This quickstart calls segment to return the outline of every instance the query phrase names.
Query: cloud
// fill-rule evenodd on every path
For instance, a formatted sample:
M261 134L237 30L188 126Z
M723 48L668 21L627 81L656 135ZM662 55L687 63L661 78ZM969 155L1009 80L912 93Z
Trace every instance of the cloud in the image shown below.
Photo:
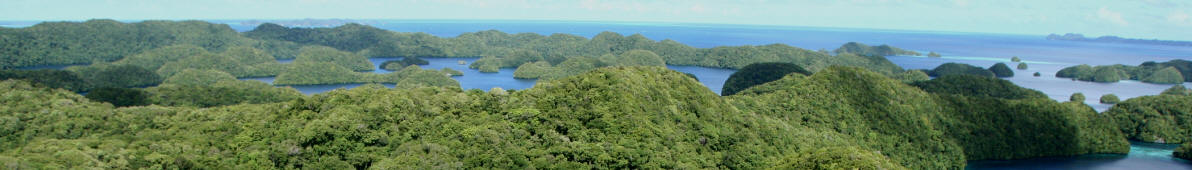
M1128 23L1125 19L1124 20L1121 13L1119 12L1114 11L1110 10L1106 7L1101 7L1097 12L1097 17L1099 18L1110 22L1121 26L1125 26L1129 25L1129 21Z
M1189 14L1188 14L1181 11L1179 12L1173 12L1167 16L1167 20L1170 22L1178 24L1192 24L1192 18L1191 20Z

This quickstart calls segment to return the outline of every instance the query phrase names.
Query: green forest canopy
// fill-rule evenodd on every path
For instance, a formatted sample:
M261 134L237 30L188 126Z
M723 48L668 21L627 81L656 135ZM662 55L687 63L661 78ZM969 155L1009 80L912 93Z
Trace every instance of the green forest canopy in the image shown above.
M1148 61L1136 66L1129 66L1120 64L1099 66L1081 65L1067 67L1062 69L1056 73L1056 77L1065 78L1071 78L1084 81L1107 82L1116 82L1119 80L1137 80L1150 83L1169 84L1177 84L1183 82L1192 81L1192 61L1177 59L1165 62L1160 62Z
M682 73L659 67L608 67L566 78L544 81L532 88L502 94L448 87L419 86L390 89L376 84L302 97L280 103L244 104L206 108L155 106L113 108L107 104L91 102L69 91L32 87L24 81L0 81L0 95L18 97L0 101L0 121L7 122L2 130L5 143L0 144L0 158L10 167L62 168L79 167L126 168L148 167L257 169L262 168L360 168L435 167L520 169L532 167L551 168L735 168L752 169L783 166L810 166L789 161L813 160L824 165L921 169L960 168L970 159L1007 159L1092 153L1124 153L1128 147L1124 137L1090 109L1040 98L1015 100L931 94L865 69L833 67L809 76L797 74L747 90L739 95L720 97ZM1016 123L985 122L976 120L1003 120Z

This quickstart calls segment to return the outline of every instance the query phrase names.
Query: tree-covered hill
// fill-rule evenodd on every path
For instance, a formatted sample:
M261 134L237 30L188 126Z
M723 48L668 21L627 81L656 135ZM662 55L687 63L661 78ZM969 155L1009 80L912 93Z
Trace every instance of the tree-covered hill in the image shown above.
M1165 94L1161 95L1136 97L1123 101L1116 104L1104 113L1105 114L1113 117L1117 122L1118 128L1128 137L1132 140L1161 143L1187 143L1192 141L1192 96L1172 94Z
M1150 83L1167 84L1178 84L1183 82L1192 81L1192 62L1178 59L1165 62L1160 62L1148 61L1136 66L1120 65L1108 65L1100 66L1080 65L1067 67L1062 69L1056 73L1056 77L1065 78L1071 78L1083 81L1106 82L1116 82L1120 80L1137 80Z
M45 22L26 28L0 28L0 67L10 67L91 63L95 61L113 61L159 47L184 44L195 45L213 51L221 51L227 47L241 45L254 45L256 42L244 37L226 25L209 23L202 21L148 21L133 23L123 23L113 20L97 19L84 22Z
M467 168L521 169L528 168L553 168L576 169L600 168L685 169L726 168L741 169L782 168L940 169L963 167L967 159L1006 159L1091 153L1122 153L1128 145L1118 131L1088 123L1100 119L1090 110L1042 99L1009 100L928 93L877 73L858 68L832 67L808 76L793 74L777 81L750 88L738 95L722 98L684 74L661 67L604 67L577 75L544 81L532 88L519 91L485 91L420 85L392 88L368 85L275 103L241 104L204 108L149 105L116 108L108 104L94 102L68 91L35 87L24 81L9 80L0 82L0 109L1 132L0 161L7 167L63 169L88 167L119 169L145 167L219 169L306 168L320 169ZM170 84L188 82L229 81L227 75L212 77L169 77ZM421 68L408 67L398 72L413 72ZM197 71L185 71L177 76L192 76ZM986 120L1005 120L1017 123L993 123ZM1012 143L1022 148L1000 148Z

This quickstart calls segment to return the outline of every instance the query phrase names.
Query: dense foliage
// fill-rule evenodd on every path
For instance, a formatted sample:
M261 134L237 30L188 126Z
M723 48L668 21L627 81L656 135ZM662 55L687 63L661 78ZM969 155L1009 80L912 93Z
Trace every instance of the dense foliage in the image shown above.
M1012 56L1011 61L1014 62L1020 62L1022 61L1021 58L1020 58L1017 56Z
M1116 95L1112 94L1107 94L1102 96L1101 96L1099 100L1101 104L1114 104L1120 102L1120 100Z
M1116 120L1118 127L1129 139L1148 142L1165 143L1186 143L1192 140L1192 96L1180 95L1158 95L1156 96L1145 96L1132 98L1116 104L1104 113L1112 117Z
M883 56L904 55L911 55L918 56L922 54L914 51L904 50L899 48L893 47L887 45L871 46L860 43L854 42L848 42L840 47L833 52L838 53L849 53L861 55L866 56Z
M1098 66L1080 65L1068 67L1060 70L1055 76L1065 78L1072 78L1084 81L1107 82L1114 82L1125 79L1136 80L1150 83L1171 84L1177 84L1181 82L1192 81L1192 61L1180 60L1177 59L1166 62L1155 62L1151 61L1145 62L1137 66L1116 65Z
M139 89L125 88L119 88L106 87L95 89L86 94L86 98L96 101L109 103L117 107L134 106L141 106L150 104L147 93L144 91Z
M751 87L780 79L784 77L788 74L795 73L806 75L810 75L810 72L797 65L788 63L754 63L734 72L726 81L720 94L726 96L735 94L740 91L747 89Z
M1006 80L995 78L971 75L949 75L930 80L912 83L912 85L917 87L927 92L939 94L952 94L965 96L1010 99L1045 98L1048 97L1043 93L1038 91L1017 86L1011 82Z
M407 66L412 65L428 65L429 61L421 59L414 57L406 57L401 60L392 60L383 62L380 66L381 68L386 70L393 71L399 70Z
M1187 96L1188 95L1192 95L1192 89L1187 88L1181 84L1177 84L1167 89L1162 92L1161 91L1161 95L1183 95Z
M347 52L337 50L333 48L322 46L309 46L301 48L298 58L294 59L294 63L314 62L326 62L336 64L343 68L344 68L354 71L370 71L375 70L374 66L366 57Z
M988 70L994 73L996 77L1013 77L1014 73L1005 63L1001 63L999 62L988 68Z
M995 74L989 70L979 67L966 64L958 63L952 63L948 63L942 64L933 69L928 72L929 75L935 77L940 77L948 75L971 75L991 77L995 77Z
M114 87L118 88L131 87L140 87L154 85L161 83L164 79L153 71L138 66L130 65L117 65L102 63L98 63L87 66L72 66L65 69L76 73L88 83L88 87L95 88Z
M44 22L27 28L0 28L0 68L8 67L91 63L95 61L110 62L148 50L166 46L187 44L201 47L208 50L221 51L227 47L239 45L255 45L255 41L241 36L227 25L210 23L201 21L146 21L134 23L123 23L113 20L89 20L85 22Z
M1020 63L1017 65L1017 69L1020 70L1024 70L1028 69L1028 65L1025 63Z
M1173 156L1179 158L1187 160L1192 160L1192 143L1185 143L1179 147L1173 152Z
M146 89L149 95L149 100L154 104L168 106L180 106L207 107L248 103L252 104L284 102L303 97L300 92L293 88L281 87L275 87L266 83L255 81L245 81L239 80L227 73L214 70L197 70L189 69L166 79L162 85L151 87Z
M8 167L65 169L86 167L124 169L151 167L168 168L226 169L315 168L320 169L467 168L523 169L528 168L588 169L593 168L691 169L828 168L934 169L963 167L967 159L998 159L1085 153L1120 153L1125 151L1089 149L1118 147L1104 136L1078 116L1047 100L1015 100L989 99L967 105L945 105L945 100L874 72L853 68L830 68L809 77L792 73L784 79L748 89L740 95L722 98L683 74L660 67L613 67L598 69L574 76L540 82L535 87L518 91L462 91L457 87L403 86L393 89L373 84L275 103L218 106L207 108L154 106L115 108L109 105L94 103L68 91L37 88L20 81L0 81L0 105L0 121L4 121L4 143L0 143L0 160ZM952 109L992 106L1010 104L1002 110L974 112L974 116L1013 120L1017 123L974 124L985 118L967 118ZM974 145L999 146L1010 142L1022 147L992 151ZM979 131L1001 134L987 137L966 134ZM397 72L437 71L409 67ZM1016 136L1011 134L1028 134L1040 137ZM1128 146L1120 137L1120 148ZM1006 133L1005 129L1024 133Z
M41 69L43 70L0 70L0 80L18 79L22 80L26 80L36 84L51 88L60 88L73 91L85 91L90 88L90 84L73 72L60 70Z
M1073 155L1091 153L1126 153L1129 145L1120 132L1115 130L1109 118L1097 114L1090 108L1074 103L1058 103L1036 94L1033 98L1015 99L992 98L993 94L977 94L969 96L943 93L929 94L893 80L860 70L841 68L818 72L810 77L792 74L780 80L754 87L730 97L742 109L764 115L769 115L816 129L838 132L861 141L862 146L880 151L902 165L914 169L937 169L962 165L964 160L999 159L1014 159L1045 156ZM944 87L959 87L957 84Z
M1084 93L1079 93L1079 92L1071 95L1069 101L1072 102L1083 103L1086 99L1085 95L1082 94Z

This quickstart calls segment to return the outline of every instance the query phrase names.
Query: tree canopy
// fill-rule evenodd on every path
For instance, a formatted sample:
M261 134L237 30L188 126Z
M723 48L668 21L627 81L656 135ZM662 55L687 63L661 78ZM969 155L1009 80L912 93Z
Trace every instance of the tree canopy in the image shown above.
M988 70L994 73L996 77L1012 77L1014 76L1014 72L1004 63L999 62L991 66Z
M735 94L738 92L749 88L755 86L780 79L788 74L795 73L806 75L810 75L810 72L797 65L788 63L754 63L756 64L751 64L741 69L729 76L724 85L720 95L726 96Z
M1176 84L1188 81L1192 81L1192 74L1192 62L1178 59L1165 62L1161 62L1147 61L1137 66L1117 65L1096 66L1082 65L1073 66L1064 68L1057 72L1056 77L1067 78L1072 78L1084 81L1107 82L1115 82L1119 80L1137 80L1150 83L1167 84Z
M966 64L958 63L945 63L931 70L928 74L934 77L940 77L948 75L971 75L991 77L995 77L995 74L989 70L979 67Z

